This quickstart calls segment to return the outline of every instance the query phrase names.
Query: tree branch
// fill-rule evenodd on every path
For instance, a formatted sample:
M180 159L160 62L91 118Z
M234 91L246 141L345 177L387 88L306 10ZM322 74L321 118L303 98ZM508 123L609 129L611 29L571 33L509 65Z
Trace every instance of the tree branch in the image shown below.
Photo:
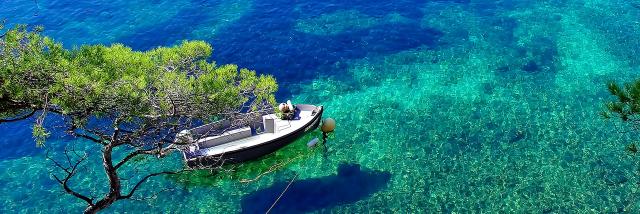
M56 161L48 155L48 150L45 156L47 159L52 160L54 164L58 167L62 169L66 172L66 176L62 179L56 175L52 174L54 178L58 183L62 185L65 192L74 196L86 202L91 206L95 205L94 204L92 199L73 190L68 184L71 178L76 174L78 167L83 161L87 159L87 155L86 154L72 164L70 159L68 153L67 149L65 149L65 156L66 156L70 166L68 167L63 167L60 163Z
M131 159L139 155L145 154L150 155L155 154L154 150L137 150L129 154L118 163L115 165L115 169L117 169L119 168Z
M150 178L153 177L161 175L168 175L177 174L190 170L184 169L183 170L175 171L166 171L154 173L150 174L146 176L136 183L136 184L130 191L127 195L123 195L118 197L118 199L128 199L132 197L132 196L135 192L142 184L143 183Z
M72 176L72 174L69 174L63 179L62 180L55 175L52 176L63 186L63 187L65 191L66 192L86 202L90 205L92 206L94 205L92 199L77 192L73 190L68 186L68 182L69 180Z
M75 135L75 136L87 139L96 143L103 144L104 146L104 141L103 143L100 139L90 136L91 135L82 134L75 132L72 134Z

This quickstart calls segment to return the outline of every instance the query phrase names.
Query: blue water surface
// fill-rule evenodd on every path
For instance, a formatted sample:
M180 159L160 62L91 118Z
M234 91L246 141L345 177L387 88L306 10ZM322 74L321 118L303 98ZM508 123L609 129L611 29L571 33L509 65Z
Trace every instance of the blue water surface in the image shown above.
M140 51L176 44L184 40L205 40L214 46L213 60L220 64L231 63L277 77L279 84L278 99L322 105L327 108L326 116L338 120L338 130L329 138L329 154L305 148L305 142L321 134L313 132L292 145L264 158L216 176L201 172L149 181L140 193L141 197L155 195L158 189L172 189L147 200L117 202L105 212L262 213L282 194L278 204L272 208L279 213L327 212L346 213L391 212L403 213L467 212L533 213L638 212L636 159L624 152L624 146L633 141L633 133L621 133L619 127L598 117L604 102L610 98L605 86L606 81L629 81L637 77L640 30L637 20L640 6L635 1L555 0L543 1L399 0L395 1L335 0L318 1L304 0L153 0L135 1L113 0L70 1L66 0L26 1L0 0L0 16L10 25L21 23L44 26L44 33L70 48L85 44L122 43ZM45 157L46 150L57 156L65 146L73 145L93 156L83 175L73 182L83 193L99 195L106 185L100 166L97 147L54 130L45 147L37 147L31 136L32 119L0 125L0 184L4 195L0 197L0 212L47 213L81 212L85 204L63 192L49 174L55 169ZM138 163L143 171L181 165L179 155L164 159ZM62 120L53 115L48 124L53 127ZM133 169L122 173L136 176Z

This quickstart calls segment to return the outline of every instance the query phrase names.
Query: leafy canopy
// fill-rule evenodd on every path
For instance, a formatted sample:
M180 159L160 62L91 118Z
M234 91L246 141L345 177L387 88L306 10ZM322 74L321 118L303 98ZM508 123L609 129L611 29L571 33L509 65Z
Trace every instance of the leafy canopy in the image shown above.
M201 41L185 41L178 45L170 47L161 47L147 51L135 51L121 44L115 44L110 46L98 45L85 45L72 50L64 49L61 44L40 35L41 27L30 30L24 25L20 25L5 32L0 40L0 118L11 118L24 116L37 110L47 110L71 116L73 128L83 127L90 117L118 118L124 120L186 117L204 119L224 114L254 110L261 105L276 103L273 93L277 90L276 80L271 76L256 75L255 71L240 69L235 65L217 65L213 62L206 62L213 50L209 44ZM35 133L42 125L37 123L33 134L40 135L45 133Z

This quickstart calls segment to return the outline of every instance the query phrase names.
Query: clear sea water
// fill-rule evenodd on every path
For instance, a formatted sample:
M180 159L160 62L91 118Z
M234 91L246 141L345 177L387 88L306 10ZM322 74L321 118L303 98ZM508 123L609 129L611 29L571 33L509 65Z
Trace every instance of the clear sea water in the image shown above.
M322 134L314 132L295 143L260 160L234 167L218 175L201 172L156 179L146 184L139 196L152 196L155 189L172 188L148 200L118 202L105 212L152 213L264 213L291 180L296 179L274 209L274 213L318 212L323 213L473 213L586 213L639 212L637 158L624 153L625 145L636 140L634 133L624 133L598 115L609 96L605 86L606 81L628 81L638 77L640 42L640 0L509 0L501 1L467 0L396 1L334 0L213 0L144 0L140 1L112 0L72 1L68 0L0 1L0 16L9 22L44 25L46 34L71 48L81 44L123 43L139 50L173 44L186 39L206 40L215 47L213 59L220 63L233 63L275 76L280 84L279 99L326 106L326 117L336 118L338 129L328 140L329 152L325 155L318 149L308 149L304 143ZM65 194L49 175L52 165L30 137L30 120L0 126L0 213L78 213L84 208L82 202ZM82 192L98 196L105 188L105 179L97 161L86 164L84 174L71 182ZM55 157L64 146L75 145L95 156L99 150L90 144L55 133L46 144ZM139 161L140 171L181 166L179 155L164 159ZM135 177L134 168L123 173Z

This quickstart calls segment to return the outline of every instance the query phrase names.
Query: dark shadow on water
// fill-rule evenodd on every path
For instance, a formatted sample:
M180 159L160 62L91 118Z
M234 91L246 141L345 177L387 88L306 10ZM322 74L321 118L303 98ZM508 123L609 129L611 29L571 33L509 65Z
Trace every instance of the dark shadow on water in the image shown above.
M436 29L422 26L419 21L423 14L419 8L420 2L406 0L393 2L356 0L352 1L331 0L327 1L317 1L255 0L249 12L236 21L219 30L217 34L208 39L215 48L213 59L220 64L232 63L275 76L281 84L297 83L317 77L319 69L323 75L332 75L343 72L333 66L337 63L345 60L362 58L372 55L390 54L419 47L436 48L443 33ZM147 49L162 45L170 45L184 39L189 39L191 32L213 17L207 14L218 1L207 3L195 0L191 7L185 8L172 19L146 28L139 29L128 36L117 40L138 49ZM381 18L391 14L399 14L408 18L409 22L395 23L382 22L369 28L359 29L350 29L330 35L316 35L298 31L294 28L298 20L313 18L341 10L355 10L368 16ZM290 93L283 87L278 97L287 97Z
M558 52L557 41L552 37L535 37L521 47L513 43L505 45L510 52L508 54L510 59L502 66L497 68L495 71L496 76L503 79L506 82L517 80L521 78L525 78L529 80L527 83L545 87L546 88L551 88L553 82L559 70L564 69L558 58Z
M353 203L365 199L374 193L380 191L385 188L390 180L391 176L390 172L370 170L363 170L358 164L343 164L339 165L337 175L294 181L276 205L271 211L273 213L298 213L309 212L332 207L339 205ZM273 203L287 186L290 181L281 181L267 188L256 191L243 197L241 202L242 208L242 213L263 213L269 209Z
M14 159L28 156L32 156L43 153L41 149L37 149L34 141L31 134L31 126L33 123L34 119L25 120L16 122L0 124L0 146L5 149L0 150L0 160Z
M421 13L415 10L415 5L409 5L401 3L385 3L374 1L363 2L359 1L300 2L296 5L284 0L274 0L266 2L259 1L255 3L252 13L248 14L224 29L212 41L218 48L213 57L223 63L234 63L263 72L273 74L282 82L298 82L316 77L318 70L322 70L322 75L334 75L343 69L332 69L335 63L346 60L395 53L423 46L430 48L436 48L443 33L436 29L421 26L418 21ZM395 12L408 17L413 20L405 23L383 23L362 29L350 29L330 35L318 35L297 31L294 26L298 20L312 18L340 10L355 10L373 17L381 17Z
M140 28L128 36L118 39L118 41L127 45L137 50L144 50L151 49L158 46L166 46L176 44L183 40L192 39L190 35L192 31L196 29L202 23L213 18L206 12L215 9L216 5L220 3L220 1L199 1L193 0L189 7L184 7L172 18L166 21L157 23L152 26L144 28Z
M34 117L19 121L0 124L0 147L5 149L0 150L0 160L8 160L34 156L44 154L44 148L38 147L32 135L32 129L36 115ZM62 118L51 113L45 121L45 127L51 135L47 139L47 148L54 150L59 150L63 148L65 143L60 143L74 140L74 137L67 135L64 131L57 127L62 123Z

